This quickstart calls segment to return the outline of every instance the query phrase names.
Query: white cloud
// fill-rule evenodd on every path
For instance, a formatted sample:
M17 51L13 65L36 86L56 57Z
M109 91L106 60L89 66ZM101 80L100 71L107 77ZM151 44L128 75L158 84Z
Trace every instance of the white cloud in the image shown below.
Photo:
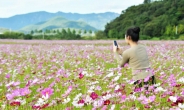
M114 12L121 13L122 10L124 10L130 6L135 5L141 4L144 1L142 0L1 0L0 3L0 17L6 17L13 16L13 15L26 13L38 11L59 12L58 11L66 12L81 13L96 13L109 11Z

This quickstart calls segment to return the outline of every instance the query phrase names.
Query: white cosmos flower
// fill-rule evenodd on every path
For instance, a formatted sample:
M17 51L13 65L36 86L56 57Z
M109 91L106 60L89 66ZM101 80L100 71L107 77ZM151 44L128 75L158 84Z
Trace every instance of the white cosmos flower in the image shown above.
M163 87L159 87L154 90L156 91L161 91L166 92L168 90L161 88Z
M39 106L41 106L47 102L48 101L43 100L45 99L39 98L36 104L34 105Z
M47 93L45 97L45 95L42 95L42 97L45 101L46 100L50 97L49 96Z
M68 104L66 103L70 102L71 99L68 97L65 99L64 100L63 104Z
M177 97L171 96L169 98L172 102L176 102L177 101Z
M81 107L85 105L83 104L78 104L78 102L77 101L73 101L72 104L77 108L81 108Z
M97 108L101 107L104 103L104 101L102 100L95 100L93 104L94 107Z
M75 95L77 96L72 100L77 101L80 99L78 98L82 96L82 93L77 94L79 95Z
M111 73L110 73L105 77L112 77L114 75L112 71Z
M92 99L90 96L87 96L85 99L85 103L90 104L91 104L93 100Z
M136 96L135 95L131 95L128 97L132 100L136 100Z
M11 86L14 82L14 81L11 82L5 85L7 87Z
M160 75L163 75L164 73L165 72L161 72Z
M113 97L112 96L111 94L108 94L102 97L104 99L102 100L107 100Z
M110 110L114 110L115 108L115 104L113 104L110 109Z
M176 81L179 82L184 83L184 77L181 77L181 78Z
M21 98L17 98L19 99L14 100L20 102L22 106L23 105L26 104L26 100L24 99L22 100Z
M120 76L117 76L112 80L115 81L119 80Z
M179 103L178 106L178 107L183 108L184 108L184 104Z
M162 84L158 83L153 85L155 86L156 87L157 87L161 85Z
M115 90L117 90L121 87L119 85L116 85Z
M92 82L88 85L93 85L99 83L99 81L94 81L96 82Z
M39 81L37 78L33 80L32 84L34 84Z
M2 104L1 106L4 110L5 108L5 104Z
M89 73L87 71L83 71L82 74L84 75Z
M85 105L82 103L78 104L79 99L82 95L82 93L78 93L80 94L76 95L76 97L74 98L72 103L75 107L80 108Z

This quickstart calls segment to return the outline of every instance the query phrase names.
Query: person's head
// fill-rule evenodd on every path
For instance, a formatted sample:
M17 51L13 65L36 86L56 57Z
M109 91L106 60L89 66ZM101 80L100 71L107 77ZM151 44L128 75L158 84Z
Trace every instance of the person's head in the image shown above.
M139 27L135 27L133 28L129 28L126 33L125 38L126 43L131 44L129 43L135 42L133 43L137 43L139 39L139 35L140 29Z

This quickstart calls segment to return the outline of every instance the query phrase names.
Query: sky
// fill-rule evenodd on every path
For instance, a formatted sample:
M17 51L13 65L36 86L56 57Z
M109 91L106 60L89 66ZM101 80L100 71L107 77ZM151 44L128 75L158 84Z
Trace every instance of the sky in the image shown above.
M96 13L111 12L115 12L120 14L122 10L124 10L133 5L138 5L142 3L143 3L144 0L0 0L0 18L5 18L13 16L18 14L22 14L39 11L45 11L54 13L59 11L64 12L79 13L83 14L90 13Z

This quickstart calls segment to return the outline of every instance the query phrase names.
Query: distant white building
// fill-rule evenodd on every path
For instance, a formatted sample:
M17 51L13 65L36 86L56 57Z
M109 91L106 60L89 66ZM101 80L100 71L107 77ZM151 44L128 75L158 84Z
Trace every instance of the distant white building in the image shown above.
M157 1L164 1L162 0L151 0L151 3Z

